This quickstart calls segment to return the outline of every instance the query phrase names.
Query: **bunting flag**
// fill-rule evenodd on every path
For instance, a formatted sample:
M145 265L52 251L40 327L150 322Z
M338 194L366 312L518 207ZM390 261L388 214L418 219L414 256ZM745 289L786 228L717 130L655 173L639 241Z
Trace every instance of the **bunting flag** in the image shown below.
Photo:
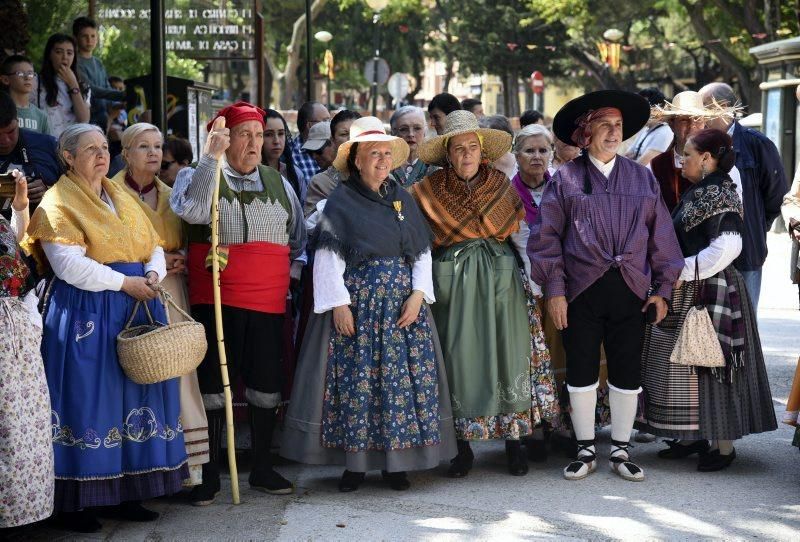
M660 44L656 43L639 45L620 45L623 51L628 52L639 50L648 50L660 46L666 49L674 48L682 45L689 48L695 48L707 45L716 45L726 41L732 44L736 44L745 38L748 35L740 34L741 35L732 36L725 38L717 38L705 41L694 40L681 44L673 42L664 42ZM503 45L512 53L519 49L521 52L525 49L532 51L540 47L552 52L558 50L558 46L552 45L523 44L512 42L507 42L503 44L494 42L488 42L487 45L492 46L499 46ZM758 40L763 40L769 36L765 33L753 33L748 36ZM792 29L784 28L776 31L775 34L779 36L784 36L792 33ZM398 27L401 32L407 32L409 28L403 24ZM603 42L610 44L614 42ZM458 41L455 37L453 41Z

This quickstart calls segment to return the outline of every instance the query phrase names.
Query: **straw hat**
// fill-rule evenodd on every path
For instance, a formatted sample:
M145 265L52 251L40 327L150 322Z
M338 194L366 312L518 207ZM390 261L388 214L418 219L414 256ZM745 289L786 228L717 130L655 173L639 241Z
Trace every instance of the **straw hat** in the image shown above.
M577 127L576 122L587 112L607 107L612 107L617 109L621 112L623 121L623 135L621 139L625 140L636 134L647 122L650 116L650 105L646 99L634 93L615 90L600 90L583 95L570 101L561 108L556 115L553 122L553 130L557 138L569 145L577 146L573 140L572 136Z
M370 142L389 142L391 146L392 158L391 170L395 169L407 161L410 151L406 142L401 138L387 135L382 120L372 116L366 116L355 120L350 126L350 139L339 146L333 165L337 170L343 173L348 173L347 161L352 144Z
M710 118L716 118L725 114L720 108L708 107L704 106L703 100L700 94L694 91L685 91L675 95L671 103L667 101L665 106L656 106L652 109L651 114L653 118L662 119L667 119L677 117Z
M510 151L513 136L505 132L493 129L479 127L478 121L474 114L465 110L456 110L446 116L443 134L426 140L419 146L418 156L424 163L442 166L446 165L447 143L452 137L469 133L477 133L481 141L482 155L492 163Z

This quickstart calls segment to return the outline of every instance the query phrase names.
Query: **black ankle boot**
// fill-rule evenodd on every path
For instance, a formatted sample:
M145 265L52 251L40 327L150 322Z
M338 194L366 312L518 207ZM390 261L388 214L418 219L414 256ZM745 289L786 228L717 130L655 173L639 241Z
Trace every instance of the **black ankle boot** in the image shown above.
M148 509L142 506L141 501L128 501L116 506L116 510L117 516L121 519L128 521L139 522L148 522L157 520L160 516L159 513Z
M346 470L343 473L338 486L339 492L351 492L356 491L364 480L365 476L365 472L354 472Z
M391 489L398 491L404 491L410 489L410 481L408 480L407 473L403 471L393 472L382 471L383 478L388 482Z
M277 408L267 409L248 404L248 415L251 431L253 464L249 479L249 483L251 488L273 494L291 494L294 486L272 468L271 442L277 418Z
M474 455L468 441L459 439L457 442L458 455L451 461L451 465L448 471L448 476L455 478L461 478L467 476L473 465Z
M505 444L509 474L516 476L524 476L528 471L528 467L526 457L522 450L521 443L519 440L506 440Z
M224 409L206 410L208 422L209 444L209 462L202 465L202 483L191 490L190 497L191 504L195 506L206 506L212 504L221 487L220 480L219 461L221 454L221 441L225 428L226 423Z
M54 520L54 524L57 528L74 532L85 533L94 533L100 531L102 526L93 513L84 510L75 512L61 512L56 515Z

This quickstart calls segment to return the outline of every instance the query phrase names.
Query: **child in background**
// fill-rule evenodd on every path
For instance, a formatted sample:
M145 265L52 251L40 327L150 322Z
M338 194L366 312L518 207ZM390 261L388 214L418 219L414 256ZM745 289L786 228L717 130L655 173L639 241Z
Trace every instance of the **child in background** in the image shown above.
M47 116L44 111L34 105L30 101L37 75L29 58L21 55L13 55L6 58L0 65L0 79L3 89L7 91L16 104L19 127L47 134L48 130Z

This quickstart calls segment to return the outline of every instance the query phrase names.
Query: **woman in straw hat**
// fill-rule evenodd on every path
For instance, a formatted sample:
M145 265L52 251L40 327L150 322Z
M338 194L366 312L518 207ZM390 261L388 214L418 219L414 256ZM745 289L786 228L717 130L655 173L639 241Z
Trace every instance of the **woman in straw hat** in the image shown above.
M186 269L182 221L171 209L169 199L172 189L158 178L163 156L163 138L159 129L152 124L139 122L126 129L121 135L122 155L127 166L111 179L135 199L152 224L161 240L167 268L167 274L161 285L187 313L189 308L186 280ZM202 464L209 462L208 424L200 392L196 370L180 378L181 419L187 451L190 476L184 485L195 486L202 482ZM171 322L182 322L185 318L172 306L167 307Z
M474 457L469 440L505 439L509 472L514 475L525 475L528 469L519 438L531 433L546 411L555 409L554 391L532 377L532 366L539 348L544 348L543 338L533 345L526 293L528 285L508 237L518 231L525 214L522 202L505 174L486 165L509 152L512 136L503 131L479 127L476 117L468 111L458 110L447 115L443 135L427 140L420 149L420 159L443 168L427 177L410 190L434 231L434 279L438 303L432 308L443 348L453 403L459 454L452 462L449 473L453 477L465 477L472 467Z
M352 123L350 140L340 145L333 165L347 178L330 194L311 241L316 250L314 268L314 313L304 337L280 454L290 459L309 464L344 464L346 468L339 483L340 492L356 491L369 470L380 470L392 489L403 490L411 487L405 471L432 468L455 455L449 392L433 324L424 303L435 302L431 275L430 230L411 196L389 177L390 171L406 161L410 149L401 138L386 135L380 119L365 116Z
M674 134L673 142L665 152L653 158L649 166L660 185L662 197L670 213L677 207L682 195L693 184L681 175L683 150L687 139L705 128L707 121L729 114L725 109L711 106L704 106L701 95L694 91L685 91L675 95L671 103L651 108L651 117L665 120ZM734 165L729 174L740 197L742 192L739 170Z

